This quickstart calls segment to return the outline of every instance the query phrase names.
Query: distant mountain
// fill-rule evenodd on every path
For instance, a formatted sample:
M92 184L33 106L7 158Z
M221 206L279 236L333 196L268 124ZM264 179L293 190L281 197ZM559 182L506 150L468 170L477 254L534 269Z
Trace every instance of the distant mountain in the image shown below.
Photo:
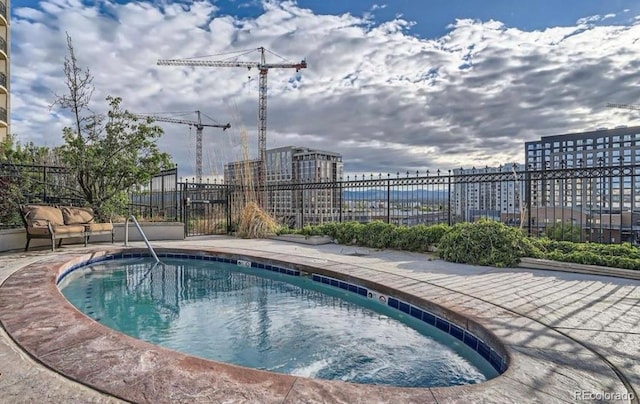
M448 200L448 193L445 191L418 189L417 190L401 191L392 190L389 195L391 200L409 200L413 201L432 200ZM379 189L368 189L359 191L349 190L343 191L343 199L348 200L387 200L387 191Z

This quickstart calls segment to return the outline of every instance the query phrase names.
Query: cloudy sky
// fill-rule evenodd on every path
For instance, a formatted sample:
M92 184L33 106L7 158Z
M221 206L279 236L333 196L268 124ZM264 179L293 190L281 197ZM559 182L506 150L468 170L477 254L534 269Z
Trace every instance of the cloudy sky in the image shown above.
M11 43L12 132L22 141L54 147L62 142L61 129L70 123L69 116L57 109L49 110L55 94L64 92L62 66L66 52L65 31L72 37L80 64L91 69L96 90L93 96L93 110L104 111L106 95L121 96L128 111L193 120L197 109L204 113L204 123L231 123L233 129L204 128L203 170L205 175L221 175L223 163L242 157L243 138L248 144L252 158L257 156L258 71L242 68L157 66L157 59L183 59L259 61L258 46L267 48L267 63L308 61L308 69L273 69L269 70L267 147L295 145L341 152L347 174L479 167L524 160L523 143L541 136L640 124L640 111L605 108L607 103L640 104L640 4L637 0L523 1L504 0L390 1L351 0L247 1L241 0L168 2L53 0L12 0ZM185 125L162 123L165 133L160 143L179 166L181 177L195 173L195 130Z

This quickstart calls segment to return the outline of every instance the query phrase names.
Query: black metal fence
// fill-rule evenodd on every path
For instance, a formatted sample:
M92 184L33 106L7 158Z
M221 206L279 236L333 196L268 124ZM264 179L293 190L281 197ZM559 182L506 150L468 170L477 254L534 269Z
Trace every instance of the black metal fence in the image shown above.
M265 208L281 222L297 229L309 224L355 221L363 223L378 220L393 224L410 226L420 224L428 225L440 223L451 225L460 222L471 222L486 218L524 229L533 236L549 235L557 239L611 243L629 242L637 243L640 237L640 165L559 168L538 170L513 164L504 167L445 171L362 176L334 182L327 181L273 184L255 192L266 195ZM229 203L230 219L234 219L241 204ZM229 185L230 201L234 200L240 188Z
M180 192L178 180L178 171L176 167L163 171L152 177L148 184L140 187L136 190L129 193L128 215L134 215L139 219L159 221L177 221L181 220L181 213Z
M23 225L17 208L18 204L33 203L75 205L81 205L82 201L77 198L75 191L75 179L64 167L39 165L15 164L1 163L0 168L0 228L11 228Z
M10 192L12 187L20 186L20 194L8 195L17 199L16 201L22 203L36 203L36 202L53 204L58 203L76 204L81 201L76 196L77 183L74 177L65 167L41 165L13 164L0 164L0 178L3 180L2 189L4 193Z
M179 182L177 169L167 170L154 177L148 185L130 194L129 213L148 220L184 221L186 235L211 234L225 234L234 230L242 209L248 200L261 200L264 208L280 222L294 228L321 223L354 221L364 223L376 220L399 225L452 224L486 218L524 229L531 235L548 235L566 240L611 243L628 242L637 243L640 237L640 165L631 165L538 169L515 165L494 168L387 174L351 177L338 181L311 181L270 184L260 190L231 184ZM5 196L18 171L21 184L30 184L22 198L25 202L70 203L68 190L72 181L61 167L0 165L0 184Z
M329 222L345 222L354 221L363 223L378 220L393 224L410 226L420 224L450 223L451 194L453 175L438 173L422 175L409 173L390 175L373 175L356 177L334 182L328 181L272 184L266 187L266 208L275 218L291 227L299 228L304 226Z
M191 236L213 234L226 234L232 231L231 225L232 221L231 217L230 200L230 187L222 184L207 183L184 182L180 184L180 199L182 203L181 212L181 219L185 225L185 236Z
M2 163L0 167L0 228L9 228L23 226L16 207L20 204L51 204L77 206L84 206L86 202L80 195L78 183L74 175L66 167L56 166ZM180 220L180 209L179 197L180 193L177 187L177 167L162 172L152 178L149 184L129 194L129 200L128 211L122 213L128 215L133 214L142 219L149 220L176 221Z

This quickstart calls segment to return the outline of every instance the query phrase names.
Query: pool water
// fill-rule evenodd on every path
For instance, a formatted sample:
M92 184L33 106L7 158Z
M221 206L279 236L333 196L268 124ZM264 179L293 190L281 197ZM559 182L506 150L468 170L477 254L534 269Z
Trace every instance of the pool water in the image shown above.
M409 387L447 386L477 383L498 375L489 363L464 344L439 330L365 297L301 277L296 277L253 268L243 268L229 263L164 258L162 264L155 264L147 258L106 261L77 269L63 279L59 286L65 297L80 310L102 324L139 339L184 353L208 359L276 372L309 377L363 383Z

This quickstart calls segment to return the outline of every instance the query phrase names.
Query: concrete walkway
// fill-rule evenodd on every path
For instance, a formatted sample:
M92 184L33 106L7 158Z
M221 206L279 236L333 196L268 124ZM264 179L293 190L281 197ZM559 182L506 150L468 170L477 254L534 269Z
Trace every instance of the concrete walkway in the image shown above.
M311 246L268 240L242 240L224 237L207 237L175 242L154 242L154 246L170 248L214 248L257 256L285 257L289 261L321 266L343 264L345 270L380 279L396 289L412 294L429 296L431 301L464 313L485 317L484 325L506 343L519 359L506 374L499 377L501 383L487 382L487 394L458 395L459 401L506 402L570 402L637 402L637 395L640 391L640 281L608 277L539 270L489 268L447 263L423 254L334 245ZM4 331L0 331L0 402L119 402L113 398L69 380L35 362L18 347ZM52 254L47 251L0 255L0 283L20 268L33 263L46 261ZM457 402L445 389L432 389L434 402ZM64 247L53 256L84 251L83 247ZM501 315L492 317L490 311L499 308ZM635 399L615 401L617 395Z
M0 403L116 403L121 401L88 388L81 384L74 382L43 366L34 360L14 343L4 329L0 327ZM0 285L10 275L18 269L30 264L44 260L51 255L50 251L31 251L27 253L6 253L0 254ZM74 247L60 249L61 252L67 252Z

